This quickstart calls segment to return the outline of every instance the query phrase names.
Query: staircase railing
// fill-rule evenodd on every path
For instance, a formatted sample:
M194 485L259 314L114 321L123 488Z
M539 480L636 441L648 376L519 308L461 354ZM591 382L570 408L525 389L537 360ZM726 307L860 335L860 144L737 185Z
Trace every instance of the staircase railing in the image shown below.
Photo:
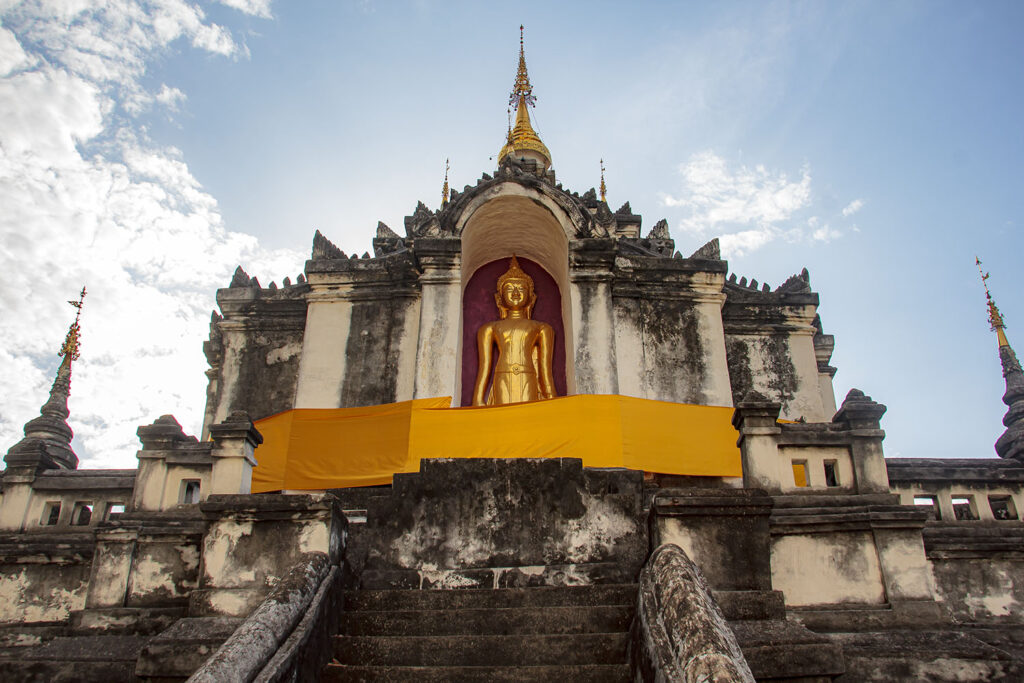
M320 552L307 553L277 584L271 592L209 659L187 680L191 683L219 683L226 680L265 683L275 683L279 681L314 680L331 655L331 636L336 630L341 592L339 567L331 565L328 555Z
M633 629L631 653L633 669L642 681L670 681L732 683L754 683L754 678L735 638L700 571L680 547L667 543L656 549L641 572L636 616Z

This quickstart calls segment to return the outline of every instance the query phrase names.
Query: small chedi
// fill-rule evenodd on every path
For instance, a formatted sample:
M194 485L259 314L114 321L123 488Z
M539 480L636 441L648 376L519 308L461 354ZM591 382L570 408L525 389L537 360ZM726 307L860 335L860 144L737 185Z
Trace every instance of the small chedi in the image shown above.
M140 427L137 469L79 470L66 403L81 333L76 316L50 396L19 442L9 446L0 480L0 679L58 681L393 680L754 681L1024 681L1024 377L982 273L1006 383L1004 429L993 454L971 453L959 460L884 457L883 405L857 389L836 405L832 349L806 269L774 288L731 273L715 239L684 257L661 220L645 233L628 202L612 211L604 183L581 194L562 187L528 112L534 99L522 39L511 103L517 111L493 171L459 192L445 187L438 211L419 203L400 234L378 223L372 255L348 256L318 231L302 275L264 288L240 267L218 297L204 350L210 365L202 434L187 436L171 414Z

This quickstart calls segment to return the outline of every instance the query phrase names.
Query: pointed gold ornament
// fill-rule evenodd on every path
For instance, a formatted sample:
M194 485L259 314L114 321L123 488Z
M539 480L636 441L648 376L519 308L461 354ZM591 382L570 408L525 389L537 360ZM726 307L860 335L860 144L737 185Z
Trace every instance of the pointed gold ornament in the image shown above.
M446 158L446 163L443 187L442 190L442 196L441 207L444 208L449 201L450 190L449 187L448 176L450 167L449 164L449 159Z
M600 184L599 188L600 192L600 198L602 202L606 202L606 187L604 175L605 169L602 158L600 161Z
M541 157L545 168L551 164L551 154L532 127L528 111L528 106L534 106L536 101L526 68L523 31L525 27L521 26L519 62L514 86L509 98L509 106L516 109L516 122L510 129L506 143L499 153L498 164L508 157L531 152Z
M976 257L976 263L984 286L989 314L989 320L991 329L997 333L997 339L1000 347L1009 347L1008 339L1005 333L1005 324L1002 316L990 292L987 283L991 274L982 270L980 258Z

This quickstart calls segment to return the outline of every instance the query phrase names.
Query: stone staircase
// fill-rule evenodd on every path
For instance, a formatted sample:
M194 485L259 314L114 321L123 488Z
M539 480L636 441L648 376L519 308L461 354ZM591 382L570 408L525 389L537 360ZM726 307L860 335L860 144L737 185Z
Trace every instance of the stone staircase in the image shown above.
M440 590L362 590L346 592L343 631L334 639L334 659L322 672L321 681L630 681L628 654L629 631L635 612L637 589L636 584L596 584L579 586L544 586L525 588Z

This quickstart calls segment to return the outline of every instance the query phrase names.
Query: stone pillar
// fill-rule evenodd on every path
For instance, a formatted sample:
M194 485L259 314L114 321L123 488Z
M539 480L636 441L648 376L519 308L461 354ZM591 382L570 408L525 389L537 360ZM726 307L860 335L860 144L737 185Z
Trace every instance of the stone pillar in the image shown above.
M346 547L347 522L338 500L330 494L306 495L212 495L199 505L208 525L203 542L198 588L190 596L189 616L246 616L285 574L308 553L322 552L327 554L332 564L338 564Z
M128 592L128 588L138 536L138 524L130 525L122 524L117 526L98 530L96 534L96 546L85 604L86 609L120 608L125 606Z
M33 466L15 466L8 464L2 480L2 499L0 499L0 530L9 531L21 531L25 529L27 522L27 516L32 498L32 485L37 475L37 468Z
M164 496L167 477L167 458L179 445L190 440L184 433L180 425L172 415L163 415L150 425L140 426L137 431L143 447L137 454L139 465L129 509L133 511L149 510L156 511L164 509L165 505Z
M944 522L951 522L956 521L955 511L952 504L952 499L951 492L947 489L941 489L935 493L936 503L938 508L937 512L940 520Z
M419 279L422 293L416 360L416 369L413 398L452 396L454 406L459 404L457 380L461 362L460 353L461 293L461 243L456 239L419 238L415 245L415 255L422 272ZM472 377L461 381L473 381Z
M614 318L611 290L614 261L614 246L601 239L574 240L570 246L570 273L574 339L576 392L582 394L618 394Z
M833 418L833 422L841 424L848 430L851 437L851 455L857 492L862 494L871 493L890 493L890 488L882 445L884 434L880 427L880 419L886 411L886 406L875 402L858 389L851 389L839 410Z
M252 469L257 463L254 453L256 447L263 442L262 435L257 431L248 415L241 411L235 411L225 421L210 427L210 434L215 446L212 451L213 463L210 494L247 494L251 492Z
M817 363L819 388L823 409L823 420L830 420L834 415L837 409L835 398L833 380L837 369L829 364L834 349L835 341L834 336L823 334L820 318L815 315L814 324L816 331L813 342L815 357Z
M700 336L705 355L706 369L704 379L703 393L706 404L711 405L729 407L733 405L732 390L728 367L724 328L722 320L722 310L726 297L722 290L725 280L724 273L705 272L694 281L693 288L696 294L694 301L699 320L697 332Z
M788 335L788 345L790 349L797 386L796 394L788 401L785 417L791 419L804 419L809 422L826 422L835 410L826 414L821 387L821 375L817 358L817 350L814 345L814 330L806 324L805 320L795 319L791 321L793 328Z
M351 325L352 303L347 298L351 291L351 285L322 281L326 276L310 274L310 283L313 288L307 298L308 302L307 315L295 402L295 408L336 408L340 406L342 386L345 374L346 362L345 353Z
M740 433L737 444L741 451L744 487L762 489L770 493L780 493L782 478L777 442L777 436L782 433L777 421L782 405L751 391L737 406L734 412L732 423Z
M700 569L713 589L721 591L771 591L769 520L774 500L762 491L750 489L662 489L652 500L650 517L651 547L657 548L666 544L678 544Z

